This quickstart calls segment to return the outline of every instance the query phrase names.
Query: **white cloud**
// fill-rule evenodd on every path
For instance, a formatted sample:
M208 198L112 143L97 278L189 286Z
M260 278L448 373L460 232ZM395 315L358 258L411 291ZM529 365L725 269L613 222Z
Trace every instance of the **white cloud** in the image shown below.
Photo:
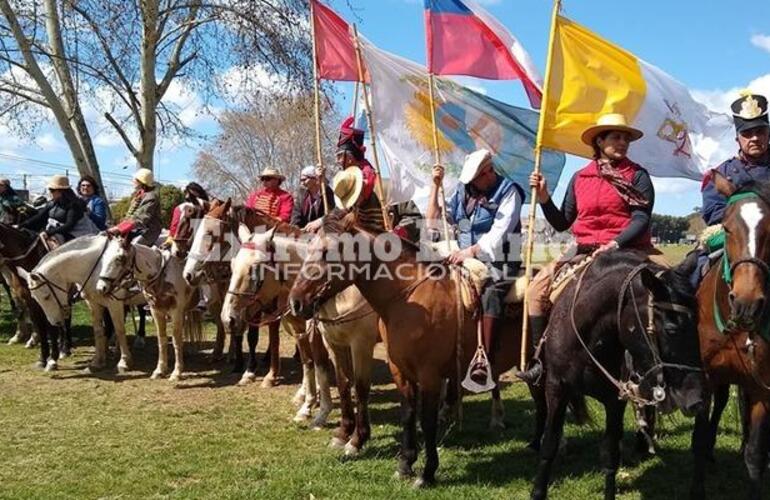
M47 132L35 138L35 144L41 149L46 152L54 152L63 149L64 145L62 141L57 136L50 132Z
M711 90L694 90L691 92L694 98L716 112L729 113L731 103L740 96L741 91L746 89L759 94L770 96L770 72L752 80L748 85L741 87L736 87L726 90L717 89Z
M755 34L750 39L752 44L757 47L765 51L770 52L770 35L759 34Z
M694 180L679 178L664 178L652 177L653 184L655 189L656 197L662 194L669 195L677 195L695 192L699 192L700 188L700 183Z

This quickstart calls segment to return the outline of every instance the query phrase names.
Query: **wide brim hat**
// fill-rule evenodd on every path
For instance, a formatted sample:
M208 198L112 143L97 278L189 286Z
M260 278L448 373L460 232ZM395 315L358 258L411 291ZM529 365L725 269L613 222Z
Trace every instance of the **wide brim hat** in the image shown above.
M628 133L631 142L638 140L644 135L642 131L631 126L627 122L625 115L618 113L611 113L600 116L596 124L585 130L581 136L582 142L593 147L596 136L606 131L622 131Z
M757 94L746 93L731 104L731 108L737 133L754 128L770 126L768 119L768 101L764 96Z
M352 166L336 174L332 182L333 189L336 205L345 209L352 208L356 203L363 189L364 182L363 178L363 174L360 168Z
M480 149L470 154L466 155L460 175L458 180L463 184L468 184L476 178L479 170L484 163L492 158L491 152L486 149Z
M284 181L285 177L279 170L278 170L272 167L268 167L264 169L260 175L260 179L267 177L278 178Z
M154 185L154 175L151 169L144 168L140 168L135 171L133 178L143 185L149 187Z
M63 175L53 175L49 180L47 186L48 190L63 190L71 188L69 180L67 176Z

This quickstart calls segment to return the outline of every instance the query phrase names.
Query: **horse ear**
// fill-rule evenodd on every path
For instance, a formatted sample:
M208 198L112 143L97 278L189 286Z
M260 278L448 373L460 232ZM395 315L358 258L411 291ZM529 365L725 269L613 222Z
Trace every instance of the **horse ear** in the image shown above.
M716 188L719 193L726 197L732 196L737 190L736 186L723 175L719 172L715 170L713 173L713 180Z
M660 301L668 300L669 293L662 279L659 277L651 270L647 267L644 267L640 272L640 276L644 287L652 293L654 299Z
M20 267L16 267L16 271L19 276L26 282L29 283L29 278L33 274Z
M231 198L228 197L224 204L223 214L229 212L230 209L232 204Z
M240 223L238 227L238 237L241 242L246 242L251 238L252 234L248 227L244 224Z

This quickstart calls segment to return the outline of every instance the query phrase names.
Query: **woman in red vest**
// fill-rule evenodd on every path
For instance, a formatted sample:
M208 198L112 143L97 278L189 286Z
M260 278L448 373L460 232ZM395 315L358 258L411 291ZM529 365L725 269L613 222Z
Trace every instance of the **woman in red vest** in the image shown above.
M532 341L536 347L540 343L547 324L547 317L551 304L549 299L553 278L561 265L581 255L593 255L619 248L639 250L657 258L660 253L652 246L649 228L654 200L654 190L649 174L639 165L628 159L627 154L630 143L641 138L644 133L627 125L625 117L620 114L608 114L600 117L597 124L587 129L580 139L594 150L593 161L574 174L568 186L561 208L556 207L550 195L543 175L532 173L529 186L536 189L538 201L549 223L558 231L570 229L576 241L576 246L541 270L533 279L528 290L528 310ZM542 366L536 353L530 369L516 375L527 383L536 384L542 373Z

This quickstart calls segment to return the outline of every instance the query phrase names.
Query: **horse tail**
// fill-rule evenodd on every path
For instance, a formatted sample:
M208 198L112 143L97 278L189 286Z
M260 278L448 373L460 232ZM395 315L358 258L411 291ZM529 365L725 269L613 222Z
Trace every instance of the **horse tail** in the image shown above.
M570 399L568 405L575 420L578 425L585 425L591 422L591 418L587 406L585 395L581 394L575 394Z
M200 350L204 340L204 335L202 325L203 321L202 312L196 308L188 311L187 312L184 317L184 325L183 332L184 342L192 344L195 350Z

